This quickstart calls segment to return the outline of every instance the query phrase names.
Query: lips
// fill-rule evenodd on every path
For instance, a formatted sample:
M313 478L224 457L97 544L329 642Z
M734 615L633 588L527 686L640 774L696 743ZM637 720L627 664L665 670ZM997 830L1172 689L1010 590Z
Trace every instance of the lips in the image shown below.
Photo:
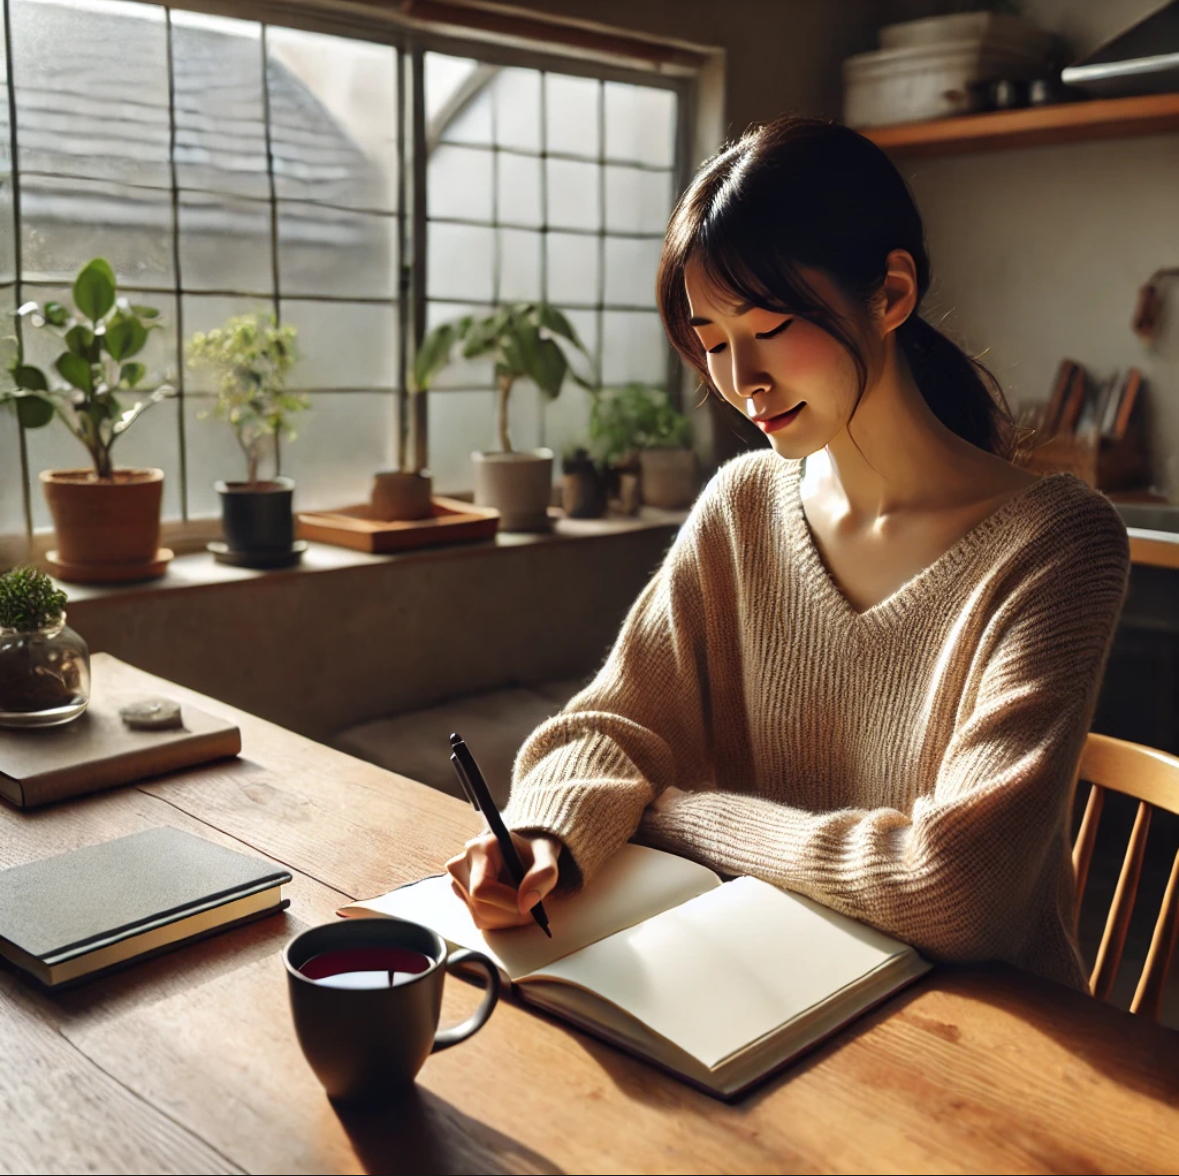
M754 419L754 423L767 434L775 432L793 422L805 406L805 402L800 402L797 406L786 412L772 416Z

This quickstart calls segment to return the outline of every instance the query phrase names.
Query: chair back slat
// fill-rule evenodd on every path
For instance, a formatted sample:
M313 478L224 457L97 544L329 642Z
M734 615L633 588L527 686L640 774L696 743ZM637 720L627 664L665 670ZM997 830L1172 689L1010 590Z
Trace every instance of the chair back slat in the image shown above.
M1145 800L1140 800L1136 817L1090 982L1091 992L1099 999L1104 1000L1109 997L1119 968L1140 879L1152 809Z
M1092 783L1078 836L1073 851L1073 863L1076 880L1076 901L1079 906L1084 893L1097 835L1098 825L1106 791L1098 784Z
M1179 851L1177 851L1137 990L1130 1007L1132 1013L1145 1015L1155 1021L1159 1019L1163 991L1179 932Z

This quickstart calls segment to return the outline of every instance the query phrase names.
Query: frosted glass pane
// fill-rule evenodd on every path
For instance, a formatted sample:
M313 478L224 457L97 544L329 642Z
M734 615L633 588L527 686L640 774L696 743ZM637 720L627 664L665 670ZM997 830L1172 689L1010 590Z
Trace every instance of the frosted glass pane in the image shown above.
M150 407L116 443L112 451L115 467L130 468L161 468L165 474L162 508L162 518L173 519L180 517L179 399L172 398ZM52 527L52 520L38 480L39 472L46 469L87 468L91 464L88 452L60 422L53 422L45 428L27 431L30 470L33 481L34 527ZM127 397L128 404L135 402Z
M18 138L21 168L166 187L170 186L167 53L163 7L134 3L71 3L67 0L12 0L11 13Z
M500 146L525 151L539 152L541 146L540 131L540 112L541 98L540 75L539 71L517 68L501 69L492 84L496 106L496 141Z
M186 464L188 484L188 506L190 518L217 517L221 514L220 498L214 487L217 480L241 481L246 479L248 471L245 457L228 423L220 420L214 414L215 398L205 394L186 394L184 403ZM268 453L260 466L260 476L268 478L273 474L272 461ZM294 445L283 444L284 463Z
M298 348L302 357L289 371L289 387L314 391L320 389L345 388L392 388L396 386L398 342L396 305L295 300L282 299L282 321L298 327Z
M560 227L599 229L601 222L599 191L599 170L596 165L563 160L547 159L547 179L548 224Z
M655 306L655 279L663 242L659 238L615 238L607 237L605 243L606 271L605 302L610 304L645 305Z
M604 385L616 385L635 379L661 386L666 378L668 356L666 339L660 319L656 313L606 311L603 316L603 342L602 373Z
M10 174L0 174L0 282L12 282L15 278L15 226L12 196L13 190Z
M595 304L598 298L600 240L597 236L554 233L547 236L547 250L548 297L550 301Z
M312 198L349 207L389 211L397 208L397 149L396 52L392 48L358 40L272 26L268 30L268 76L276 189L278 196Z
M605 170L605 223L608 230L632 232L663 232L673 203L672 173L622 167L608 166Z
M486 144L491 143L491 105L485 89L476 89L472 101L464 102L478 81L489 72L487 67L475 60L428 52L425 56L425 85L427 141L460 142Z
M556 400L546 402L543 408L544 418L544 444L553 449L555 457L554 472L559 477L561 459L567 448L581 447L590 449L589 424L591 401L590 394L577 385L568 384Z
M15 412L10 408L0 409L0 535L22 533L25 527L19 445L19 428Z
M185 294L182 301L184 320L183 326L186 342L197 332L205 332L222 325L232 316L253 313L270 314L273 310L273 300L268 298L237 298L209 295L197 295ZM216 391L217 375L206 367L195 369L185 364L185 393Z
M266 165L260 24L187 12L175 8L171 17L176 111L176 166L179 185L263 198L269 196Z
M474 482L470 456L472 452L499 448L494 439L494 395L489 392L434 392L428 398L429 466L436 493L444 494L473 490Z
M68 180L29 176L21 179L21 205L24 278L34 280L73 280L78 270L96 254L105 257L111 264L121 285L175 285L172 251L172 215L170 194L105 182Z
M434 389L471 388L494 388L493 364L489 359L468 360L461 357L460 348L455 347L452 353L454 359L436 377L433 385ZM427 330L431 330L444 322L452 322L469 314L478 318L484 317L491 313L491 305L442 303L430 302L427 306Z
M186 289L240 290L244 292L270 294L273 288L271 253L271 217L269 204L204 193L181 192L179 208L181 285Z
M326 207L309 203L279 201L278 216L280 291L284 294L332 295L353 298L361 297L394 298L397 291L397 218L393 215L365 213Z
M541 295L541 257L540 234L528 231L500 229L500 267L499 298L504 301L540 299Z
M606 131L605 152L607 158L639 162L654 166L670 167L674 164L677 98L673 91L615 82L605 82Z
M492 298L493 230L489 228L432 223L428 226L427 291L431 297L486 301Z
M297 440L283 446L283 473L296 481L295 501L297 509L330 509L369 501L375 472L395 467L397 428L397 404L395 395L374 393L324 393L312 398L311 408L299 417Z
M578 155L596 159L600 152L599 105L601 84L596 80L549 73L545 75L546 91L546 146L548 151Z
M498 156L498 211L497 218L500 222L530 226L538 226L542 223L540 162L538 158L503 152Z
M445 145L440 145L431 154L427 170L427 210L430 217L490 221L492 217L492 155L490 151Z

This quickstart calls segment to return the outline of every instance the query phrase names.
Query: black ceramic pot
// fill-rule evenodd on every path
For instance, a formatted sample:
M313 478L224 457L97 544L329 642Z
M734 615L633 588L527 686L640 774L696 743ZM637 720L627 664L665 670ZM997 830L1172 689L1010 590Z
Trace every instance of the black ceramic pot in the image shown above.
M294 484L291 478L277 477L272 481L260 482L253 486L244 482L216 482L216 488L221 498L224 542L230 552L245 554L265 554L291 551L294 543L294 521L292 507Z

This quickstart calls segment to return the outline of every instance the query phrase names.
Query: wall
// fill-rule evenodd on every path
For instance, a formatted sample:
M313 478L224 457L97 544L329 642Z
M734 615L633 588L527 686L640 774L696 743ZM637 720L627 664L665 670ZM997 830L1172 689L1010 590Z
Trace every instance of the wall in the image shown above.
M924 310L936 320L942 314L972 349L982 352L1012 400L1045 400L1058 359L1068 356L1084 364L1099 378L1130 365L1141 367L1149 382L1146 414L1156 486L1179 502L1179 283L1170 283L1168 321L1151 349L1129 330L1138 287L1161 265L1179 265L1179 134L1123 140L1058 146L902 163L925 217L935 281ZM1065 37L1075 59L1158 5L1156 0L1024 0L1026 16Z

